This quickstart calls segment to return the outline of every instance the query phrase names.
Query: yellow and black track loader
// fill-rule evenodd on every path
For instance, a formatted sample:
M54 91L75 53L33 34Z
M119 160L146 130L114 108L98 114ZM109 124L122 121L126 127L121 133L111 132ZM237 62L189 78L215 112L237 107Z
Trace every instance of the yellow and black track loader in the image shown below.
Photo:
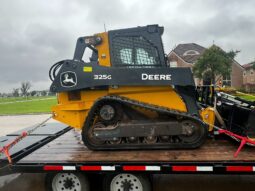
M215 107L199 103L197 99L197 92L190 68L170 68L167 63L163 48L161 37L164 28L157 25L148 25L148 26L116 30L78 38L73 59L60 61L52 66L50 70L50 76L52 83L50 90L57 93L58 99L58 104L52 108L54 118L75 128L81 129L83 142L89 148L93 150L171 149L196 148L202 145L207 138L209 132L213 131L215 123ZM84 62L82 58L87 49L93 50L89 62Z

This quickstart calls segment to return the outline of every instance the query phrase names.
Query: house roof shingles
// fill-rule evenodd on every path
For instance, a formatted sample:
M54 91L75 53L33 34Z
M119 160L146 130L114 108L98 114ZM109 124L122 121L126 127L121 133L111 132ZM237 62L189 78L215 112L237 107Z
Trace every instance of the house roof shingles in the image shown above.
M197 61L198 59L203 53L203 52L207 49L195 43L188 43L186 44L179 44L173 51L186 62L189 63L193 63ZM188 51L191 50L198 52L200 54L194 55L184 55L184 53Z
M241 65L244 67L242 68L248 69L252 68L255 63L255 61L247 64Z

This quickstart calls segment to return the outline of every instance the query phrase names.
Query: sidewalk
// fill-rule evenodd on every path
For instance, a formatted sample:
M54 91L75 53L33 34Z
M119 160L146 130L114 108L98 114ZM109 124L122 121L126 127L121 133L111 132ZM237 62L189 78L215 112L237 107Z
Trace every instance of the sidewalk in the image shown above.
M9 133L10 133L26 128L40 123L48 118L52 114L42 114L38 115L26 115L8 116L0 116L0 136L3 136ZM54 121L52 118L51 121Z

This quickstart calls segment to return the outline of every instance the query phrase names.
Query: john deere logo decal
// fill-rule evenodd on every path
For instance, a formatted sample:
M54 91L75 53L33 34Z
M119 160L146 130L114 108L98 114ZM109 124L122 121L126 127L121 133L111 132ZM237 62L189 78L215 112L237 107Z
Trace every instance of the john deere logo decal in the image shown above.
M71 71L68 71L61 73L60 78L61 86L66 87L73 87L77 85L77 78L75 73Z

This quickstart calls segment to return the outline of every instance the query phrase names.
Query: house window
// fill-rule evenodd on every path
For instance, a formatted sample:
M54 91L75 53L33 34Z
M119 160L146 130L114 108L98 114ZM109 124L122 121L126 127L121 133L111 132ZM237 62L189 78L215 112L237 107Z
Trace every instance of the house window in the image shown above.
M243 76L247 75L246 74L245 70L243 73Z
M253 69L252 70L251 68L250 73L252 76L254 72L253 73Z
M177 67L177 62L175 61L171 61L170 63L170 67Z
M225 75L227 76L223 76L222 85L225 86L231 86L231 76L229 75Z
M183 56L192 55L199 55L199 52L194 50L189 50L185 52L184 52Z

